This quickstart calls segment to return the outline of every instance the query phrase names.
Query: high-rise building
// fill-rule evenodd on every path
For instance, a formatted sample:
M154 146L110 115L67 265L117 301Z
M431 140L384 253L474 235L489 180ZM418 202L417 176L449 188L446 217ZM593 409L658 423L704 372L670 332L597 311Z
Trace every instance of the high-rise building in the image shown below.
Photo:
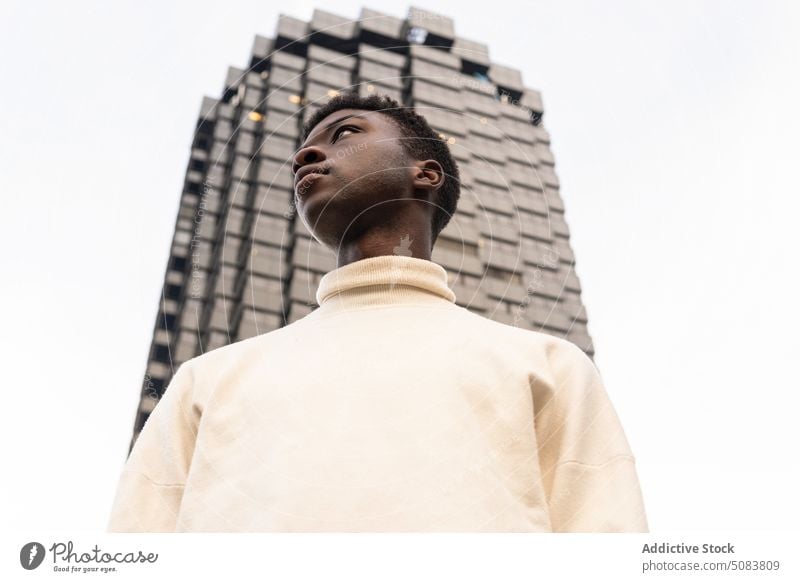
M292 157L300 145L300 126L319 107L337 93L387 94L406 105L414 106L448 142L461 171L461 195L457 213L439 236L431 258L447 270L458 304L497 321L567 338L594 356L568 232L539 91L525 86L517 69L491 62L486 44L456 36L452 19L412 7L404 20L365 9L356 21L316 9L310 22L281 15L273 38L256 36L247 68L230 68L220 98L204 97L193 141L131 445L179 365L198 354L293 323L315 308L315 291L322 275L336 267L334 253L316 242L293 211Z

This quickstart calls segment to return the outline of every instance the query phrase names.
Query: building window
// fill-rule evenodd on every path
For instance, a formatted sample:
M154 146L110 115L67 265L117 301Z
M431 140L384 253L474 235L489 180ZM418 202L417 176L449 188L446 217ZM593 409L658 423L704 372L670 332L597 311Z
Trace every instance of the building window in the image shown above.
M153 360L164 363L170 363L170 357L169 350L168 346L160 344L156 344L153 349Z
M147 421L150 415L150 413L146 413L142 414L135 429L136 433L140 432Z
M517 90L512 89L500 86L497 86L497 90L495 95L495 99L505 103L510 103L519 106L522 98L522 92Z
M172 256L170 262L170 269L175 271L182 272L186 269L186 258L178 256Z
M486 266L486 276L505 282L510 282L522 285L522 279L520 274L493 266Z
M409 29L407 36L407 42L420 45L424 44L428 34L428 31L422 28L418 27L413 27Z
M461 63L461 72L467 76L471 76L477 79L485 80L485 82L490 81L488 75L488 66L470 61L466 59L462 58Z
M439 238L435 244L435 247L441 249L465 255L474 256L478 256L478 250L477 246L470 244L443 238Z
M166 313L160 313L158 319L158 327L161 329L165 329L169 331L174 331L177 319L175 314Z
M163 379L155 378L149 378L145 384L144 392L144 396L156 399L160 399L164 392L164 383Z
M181 285L169 284L165 288L165 295L167 299L175 300L179 298L181 293Z

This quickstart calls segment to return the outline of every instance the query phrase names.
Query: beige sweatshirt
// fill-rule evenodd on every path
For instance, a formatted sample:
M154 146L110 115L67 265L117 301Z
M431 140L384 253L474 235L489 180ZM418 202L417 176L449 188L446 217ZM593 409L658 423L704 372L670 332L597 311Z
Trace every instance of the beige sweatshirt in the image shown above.
M319 308L300 320L279 329L205 353L181 365L135 443L119 481L108 530L123 532L389 532L455 531L472 532L647 532L647 523L632 451L593 362L575 345L557 337L498 323L457 306L444 269L429 260L393 255L360 260L331 271L322 278L316 293Z

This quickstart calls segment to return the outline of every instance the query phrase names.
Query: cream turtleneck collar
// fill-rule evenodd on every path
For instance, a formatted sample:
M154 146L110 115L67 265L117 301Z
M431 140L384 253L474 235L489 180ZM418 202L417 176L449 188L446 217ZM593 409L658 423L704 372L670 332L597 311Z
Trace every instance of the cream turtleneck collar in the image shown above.
M352 308L386 305L390 304L455 303L456 296L447 284L447 271L441 266L429 260L400 255L385 255L358 260L335 269L324 275L320 281L316 294L317 303L324 312L337 307Z

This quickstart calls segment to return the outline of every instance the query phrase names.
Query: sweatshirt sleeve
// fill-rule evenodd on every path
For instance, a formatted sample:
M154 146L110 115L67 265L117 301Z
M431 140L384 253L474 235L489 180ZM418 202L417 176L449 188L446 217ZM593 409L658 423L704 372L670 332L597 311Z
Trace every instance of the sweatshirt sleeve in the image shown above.
M548 502L553 532L648 532L648 526L634 458L620 421L605 389L598 371L591 359L572 342L562 341L549 354L552 374L547 388L540 387L539 401L536 406L535 421L543 483Z
M174 532L193 453L200 413L192 403L194 385L190 362L185 362L179 368L139 434L120 476L107 528L107 532Z

